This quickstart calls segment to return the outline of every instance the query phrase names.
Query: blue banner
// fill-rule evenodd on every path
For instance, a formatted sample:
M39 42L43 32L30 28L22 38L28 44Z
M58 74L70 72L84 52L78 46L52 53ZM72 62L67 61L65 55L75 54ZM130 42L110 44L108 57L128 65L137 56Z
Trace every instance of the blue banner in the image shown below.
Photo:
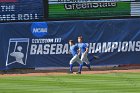
M84 42L88 44L89 49L89 53L88 57L92 65L103 65L136 64L140 64L139 59L140 61L140 56L139 58L140 52L140 28L139 23L140 25L140 19L126 19L122 20L116 19L118 20L105 20L83 21L61 21L47 22L19 23L6 23L0 24L0 40L1 44L0 53L0 69L20 68L24 68L47 67L67 67L69 66L69 62L73 55L69 54L68 55L69 48L68 41L71 39L77 42L77 37L79 36L83 36L84 40ZM93 54L99 57L97 60L93 58Z
M28 21L43 20L44 18L44 7L43 0L1 0L0 3L0 22L11 21Z

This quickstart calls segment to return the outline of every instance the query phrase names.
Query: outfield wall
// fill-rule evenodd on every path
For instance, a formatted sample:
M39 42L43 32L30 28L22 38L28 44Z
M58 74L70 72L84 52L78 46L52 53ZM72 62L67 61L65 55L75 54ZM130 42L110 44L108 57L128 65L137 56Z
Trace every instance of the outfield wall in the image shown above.
M67 20L71 20L75 19L78 20L101 19L106 18L110 19L117 18L127 18L140 17L140 0L0 0L0 22L26 22L40 21L44 21Z
M88 57L91 62L92 65L101 65L134 64L140 64L140 56L139 58L140 52L140 19L119 19L115 20L100 20L86 21L80 20L82 21L62 21L40 22L35 22L23 23L25 22L17 23L4 23L0 24L0 40L1 44L0 53L0 68L1 70L5 69L18 68L24 68L47 67L68 67L69 65L69 61L72 57L71 54L68 54L69 49L68 42L69 39L73 39L76 43L77 41L77 37L81 35L83 36L84 40L89 46L89 53ZM93 55L99 56L99 59L95 60L93 57Z

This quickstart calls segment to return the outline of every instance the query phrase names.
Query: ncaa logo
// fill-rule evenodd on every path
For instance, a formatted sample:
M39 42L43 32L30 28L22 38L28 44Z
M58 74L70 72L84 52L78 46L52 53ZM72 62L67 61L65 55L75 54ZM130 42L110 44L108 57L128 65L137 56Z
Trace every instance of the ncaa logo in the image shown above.
M6 66L11 65L16 63L24 65L26 65L27 58L28 52L29 42L29 38L11 38L9 41L8 53L7 54Z
M39 37L43 37L48 34L48 26L46 22L34 22L31 27L31 31L34 36Z

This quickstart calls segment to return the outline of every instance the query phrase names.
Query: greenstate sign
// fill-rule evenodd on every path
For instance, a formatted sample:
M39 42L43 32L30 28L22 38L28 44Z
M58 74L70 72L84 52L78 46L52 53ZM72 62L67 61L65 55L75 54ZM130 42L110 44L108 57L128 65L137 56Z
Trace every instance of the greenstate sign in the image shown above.
M118 1L106 0L102 1L96 0L49 0L48 9L48 18L51 19L81 19L98 18L115 17L125 17L136 16L140 16L140 2L120 2L121 0L119 2ZM123 1L135 1L133 0L122 0Z

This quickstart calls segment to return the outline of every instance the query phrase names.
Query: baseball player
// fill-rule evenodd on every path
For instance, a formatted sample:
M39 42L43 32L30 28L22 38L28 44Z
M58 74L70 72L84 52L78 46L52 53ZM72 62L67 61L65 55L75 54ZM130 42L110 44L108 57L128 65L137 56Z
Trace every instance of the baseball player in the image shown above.
M83 39L81 35L79 38L78 36L78 46L81 53L81 60L84 64L85 61L86 64L85 65L89 68L87 69L91 70L90 63L87 56L88 56L88 47L86 43L83 43Z
M69 40L70 50L70 51L73 56L73 57L70 61L70 72L68 73L73 73L73 64L74 62L78 62L79 64L79 69L77 73L75 74L81 74L81 69L82 71L83 62L80 60L79 55L79 51L78 53L79 48L78 48L77 44L75 44L73 40Z

